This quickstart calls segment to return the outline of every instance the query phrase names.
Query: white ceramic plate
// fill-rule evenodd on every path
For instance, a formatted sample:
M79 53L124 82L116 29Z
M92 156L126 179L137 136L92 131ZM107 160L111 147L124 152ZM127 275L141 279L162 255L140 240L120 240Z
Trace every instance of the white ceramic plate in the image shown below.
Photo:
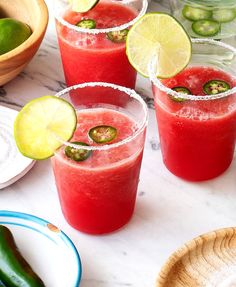
M23 256L28 262L36 273L38 274L45 284L46 287L78 287L81 279L81 263L79 255L71 240L61 231L57 227L42 219L28 214L9 211L0 211L0 223L10 229L14 237L16 244Z
M14 139L14 122L16 117L18 113L17 111L6 107L0 106L0 147L1 151L0 156L0 189L5 187L13 183L23 176L31 169L35 162L35 161L24 156L19 152Z

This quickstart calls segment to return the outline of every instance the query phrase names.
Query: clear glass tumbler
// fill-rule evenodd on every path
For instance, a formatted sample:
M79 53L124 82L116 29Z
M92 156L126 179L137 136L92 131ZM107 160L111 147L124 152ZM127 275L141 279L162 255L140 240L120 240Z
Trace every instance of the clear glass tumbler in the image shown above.
M235 0L174 0L170 0L170 4L172 15L180 21L187 31L191 37L206 37L216 39L225 39L236 35L236 4Z
M52 159L53 168L62 211L68 223L76 229L91 234L99 234L111 232L121 227L129 221L134 210L144 145L148 111L145 103L142 99L134 90L107 83L88 83L69 87L56 95L70 101L70 91L76 92L78 101L73 103L77 113L77 127L73 137L70 142L64 142L63 146L57 151Z
M221 42L208 39L193 39L192 41L195 50L213 49L214 53L210 54L193 54L189 65L181 72L173 78L162 80L155 78L155 72L156 64L154 59L150 67L150 75L153 85L154 99L163 159L166 166L172 173L184 179L192 181L199 181L213 178L224 172L229 166L233 158L235 145L236 127L236 49ZM221 58L225 50L225 59ZM230 51L231 58L228 57L228 51ZM217 50L221 57L218 57Z
M145 14L147 7L147 0L120 1L104 0L100 0L96 6L88 12L84 13L79 13L73 12L68 0L54 0L54 5L56 24L58 39L67 87L73 85L80 83L95 81L100 81L112 83L131 88L134 88L137 74L129 62L125 50L125 40L129 29L141 16ZM85 28L83 21L88 20L91 25L91 29Z

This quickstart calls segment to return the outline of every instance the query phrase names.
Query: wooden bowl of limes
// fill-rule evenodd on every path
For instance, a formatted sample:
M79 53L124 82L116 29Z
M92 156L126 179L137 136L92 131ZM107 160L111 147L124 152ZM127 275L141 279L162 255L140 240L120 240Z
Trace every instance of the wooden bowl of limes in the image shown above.
M0 76L0 86L8 82L17 76L33 57L37 51L43 39L48 23L48 10L44 0L1 0L0 3ZM9 31L11 31L11 35Z

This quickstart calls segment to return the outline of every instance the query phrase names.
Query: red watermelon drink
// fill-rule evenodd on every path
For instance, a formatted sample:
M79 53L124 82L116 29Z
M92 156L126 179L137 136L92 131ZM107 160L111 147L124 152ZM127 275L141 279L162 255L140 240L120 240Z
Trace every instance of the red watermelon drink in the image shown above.
M160 138L163 160L167 168L174 174L184 179L192 181L199 181L213 178L224 172L229 166L232 160L235 146L236 124L236 77L229 73L211 64L207 65L207 57L203 58L204 63L190 66L174 77L170 79L160 80L154 80L154 91L156 114ZM214 59L212 55L208 55L209 62L214 63ZM230 71L230 67L224 68ZM230 50L235 52L233 48Z
M99 85L100 93L102 88L105 93L111 94L111 90L114 90L113 97L115 105L111 105L111 98L108 104L104 101L96 104L92 98L92 88L96 94L97 85L88 89L89 93L86 99L86 106L76 107L77 113L77 128L71 141L72 147L67 143L56 152L52 160L52 163L62 211L68 223L76 229L91 234L99 234L111 232L121 227L129 221L134 211L137 189L142 158L147 120L147 109L145 104L139 96L133 91L113 85L103 86ZM126 106L117 106L116 96L125 98ZM76 90L84 89L82 95L85 95L86 87L79 85ZM67 97L68 89L62 92L63 97ZM89 97L91 101L89 105L88 101Z
M73 12L70 7L66 7L64 1L60 0L56 0L55 10L57 8L56 17L56 24L59 44L62 60L66 82L68 86L91 81L102 81L116 84L131 88L135 88L136 72L130 64L127 58L125 50L125 42L128 30L146 10L146 0L140 0L132 1L128 4L121 3L121 1L116 1L102 0L92 9L85 13L81 13Z

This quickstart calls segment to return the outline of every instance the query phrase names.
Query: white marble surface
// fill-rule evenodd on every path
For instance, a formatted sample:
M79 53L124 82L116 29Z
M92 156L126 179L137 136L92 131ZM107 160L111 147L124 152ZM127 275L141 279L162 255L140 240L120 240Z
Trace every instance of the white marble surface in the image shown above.
M150 118L144 155L135 213L130 223L124 228L110 235L102 236L89 236L73 230L64 220L60 208L51 168L49 160L37 162L30 172L16 183L0 191L0 209L12 210L30 213L48 220L56 225L68 234L75 244L81 256L83 267L83 273L81 287L149 287L154 286L156 277L162 265L172 252L186 241L198 235L218 228L236 225L236 160L234 160L230 168L221 176L213 180L200 183L191 183L178 179L167 171L162 162L152 98L149 81L140 77L136 88L144 94L150 95L145 97L150 109ZM50 23L44 40L39 51L27 68L14 80L0 89L0 103L18 109L28 101L37 97L48 94L53 94L65 87L64 80L57 43L54 22L51 15ZM164 10L158 4L151 2L151 9ZM51 14L52 10L51 5L52 0L47 0Z

